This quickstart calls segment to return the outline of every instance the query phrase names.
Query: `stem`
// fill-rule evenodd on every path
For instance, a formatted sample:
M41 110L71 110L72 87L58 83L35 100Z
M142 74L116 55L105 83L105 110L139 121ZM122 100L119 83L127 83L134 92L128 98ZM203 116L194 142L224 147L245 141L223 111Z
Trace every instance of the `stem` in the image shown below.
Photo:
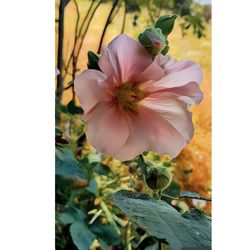
M131 243L130 244L131 230L131 224L130 221L127 225L126 230L125 247L125 249L128 250L132 250Z
M113 227L114 229L118 234L119 235L121 235L121 233L111 213L105 203L104 203L101 199L100 206L105 214L108 221Z
M162 192L162 191L161 189L158 193L158 200L161 200Z
M110 24L112 15L115 9L117 4L118 4L118 0L114 0L111 10L109 14L105 25L102 33L98 49L97 53L100 54L101 48L103 41L108 25Z
M139 164L138 164L141 170L144 177L146 178L148 177L147 164L144 159L143 155L141 153L139 156Z
M58 23L59 21L58 34L58 48L57 63L57 67L60 72L60 73L57 77L57 83L56 96L59 102L61 101L61 98L63 90L63 79L62 75L63 61L63 48L64 30L64 10L69 1L70 0L62 0L60 1L59 10L59 18Z
M148 0L147 3L147 7L149 15L152 25L154 25L155 22L153 16L151 12L150 4L152 4L150 0Z
M82 23L80 27L79 31L77 35L77 39L75 40L74 47L72 51L66 66L66 74L65 72L64 78L65 78L69 70L71 60L75 60L74 64L77 65L78 58L82 47L83 41L87 32L94 15L96 11L100 5L102 1L103 0L100 0L94 8L92 11L92 7L94 6L95 0L93 0ZM75 71L77 71L76 66L75 67ZM72 72L72 77L74 78L73 74ZM86 22L86 26L85 24ZM84 32L83 30L84 28ZM73 62L72 63L73 65Z
M121 32L121 34L124 33L126 20L127 8L127 0L125 0L125 8L124 12L123 21Z

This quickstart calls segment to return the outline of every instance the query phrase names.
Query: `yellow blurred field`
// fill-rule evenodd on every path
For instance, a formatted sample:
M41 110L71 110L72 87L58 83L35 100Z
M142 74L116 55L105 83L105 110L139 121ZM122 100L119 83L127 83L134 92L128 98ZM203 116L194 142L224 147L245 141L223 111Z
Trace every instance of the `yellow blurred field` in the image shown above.
M211 180L211 46L210 25L207 26L206 38L197 39L191 32L186 36L183 37L178 24L181 20L177 20L174 30L169 37L170 47L169 54L175 58L184 59L189 59L197 62L203 67L204 79L202 85L202 89L204 92L204 99L201 104L192 108L193 112L193 118L195 125L195 134L191 142L176 159L177 165L175 177L183 185L183 189L191 191L195 191L206 196L210 196ZM86 68L87 60L87 52L91 50L96 52L98 47L101 34L111 7L110 2L99 6L91 23L84 40L77 67L80 72ZM65 32L64 56L67 61L70 56L73 46L76 16L74 2L70 1L65 12ZM136 39L139 33L143 31L147 26L151 25L148 20L148 13L144 8L139 16L138 25L134 28L132 23L134 14L127 14L125 29L125 33ZM104 44L106 44L119 34L121 30L124 8L120 8L119 12L109 27L104 38ZM83 19L92 1L79 1L80 11L80 19ZM63 98L63 102L67 103L71 100L72 96L71 90L64 92ZM187 175L183 174L184 169L192 169L193 171ZM65 79L65 84L71 80L70 75ZM210 204L205 210L210 211ZM57 31L56 33L56 42L57 40Z

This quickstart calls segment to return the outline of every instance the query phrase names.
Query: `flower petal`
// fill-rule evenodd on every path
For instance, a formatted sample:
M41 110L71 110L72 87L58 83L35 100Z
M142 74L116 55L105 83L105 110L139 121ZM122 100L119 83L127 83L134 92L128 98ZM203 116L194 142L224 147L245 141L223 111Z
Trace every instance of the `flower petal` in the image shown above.
M85 114L87 113L100 101L108 100L109 96L108 95L104 89L104 85L106 78L106 77L102 72L95 70L86 70L81 73L81 74L77 76L74 82L74 90L78 98L83 109Z
M134 80L143 84L144 83L148 84L148 82L146 81L151 80L156 81L162 79L160 78L164 77L165 73L162 67L160 66L159 61L159 56L156 56L153 62L141 73L137 74L135 78L132 80Z
M124 144L128 138L129 132L125 117L123 115L111 102L104 102L98 104L95 108L91 117L88 121L88 128L86 133L87 139L92 146L100 152L106 154L113 156Z
M178 99L182 100L188 104L193 105L191 104L199 103L201 102L203 98L203 94L200 88L199 84L195 83L197 82L192 82L183 86L175 88L170 88L166 90L169 91L167 92L176 94L178 97Z
M173 158L177 156L180 152L186 145L187 144L182 136L172 124L167 120L160 113L148 108L144 107L142 112L143 112L144 119L148 122L143 126L147 126L148 132L149 130L148 137L150 137L150 146L151 150L155 151L161 154L167 154L171 157Z
M145 91L154 92L152 91L157 91L169 88L174 88L181 87L189 83L194 82L198 84L202 83L202 72L201 67L197 64L193 62L189 61L179 61L169 58L171 57L167 57L163 59L166 61L164 62L160 62L165 71L165 76L158 81L152 84L148 84L144 86ZM161 59L162 61L162 56Z
M187 110L187 104L180 100L172 98L171 93L158 93L145 98L140 104L158 113L161 117L162 118L174 127L184 139L184 140L187 144L191 139L193 136L194 131L194 127L192 121L192 113Z
M127 140L120 150L116 153L114 157L119 160L123 161L128 160L130 160L134 158L145 151L151 150L150 149L150 138L148 129L145 125L147 121L144 118L140 113L136 114L130 114L130 116L128 119L129 135Z
M122 34L113 39L107 48L103 46L103 53L100 59L99 64L101 69L107 76L112 77L112 75L115 75L115 79L119 84L129 81L132 75L143 71L152 63L152 59L144 47L138 42L134 40L126 35Z

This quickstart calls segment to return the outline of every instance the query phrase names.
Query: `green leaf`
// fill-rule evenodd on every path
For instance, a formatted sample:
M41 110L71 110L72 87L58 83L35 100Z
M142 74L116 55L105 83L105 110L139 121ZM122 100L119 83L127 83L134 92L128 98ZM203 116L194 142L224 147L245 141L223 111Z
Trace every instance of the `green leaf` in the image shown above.
M160 243L156 242L153 244L149 245L144 249L147 250L158 250L159 248L158 249L159 244Z
M101 71L101 70L98 64L100 56L91 51L90 50L87 54L88 58L88 65L87 63L88 69L95 69Z
M178 15L172 14L174 15L168 15L160 16L158 19L155 24L155 28L159 28L161 29L163 34L165 35L169 35L172 31L174 27L175 20L177 16Z
M173 181L172 181L169 187L165 190L164 190L163 194L169 195L175 197L179 196L181 188L179 184L177 182Z
M75 105L75 104L74 100L71 100L67 105L67 110L69 113L74 115L75 114L82 114L84 113L82 108Z
M148 195L141 193L133 192L125 190L121 190L113 194L112 197L113 203L117 206L134 222L147 231L148 234L159 239L164 240L164 239L169 243L172 250L179 250L185 247L207 247L211 246L211 220L202 213L198 214L192 211L184 214L180 213L167 203L163 201L157 201Z
M92 178L89 183L88 187L86 189L90 192L94 194L97 192L97 184L95 179L93 178Z
M211 199L209 198L203 197L198 194L194 192L186 191L184 191L180 193L180 198L189 198L201 200L211 201Z
M88 250L90 247L93 241L96 237L88 228L85 224L78 222L74 223L70 226L70 233L73 241L79 250Z
M99 174L100 175L106 175L110 173L110 167L109 169L108 165L103 164L99 162L95 162L91 164L90 167L92 170L93 171Z
M70 179L74 179L77 177L84 179L87 179L87 172L81 164L77 161L73 155L72 151L68 148L59 148L61 149L56 148L55 154L56 153L55 159L56 167L56 175L57 175L69 178Z
M120 238L116 231L115 231L111 225L107 224L102 224L96 221L95 223L90 226L90 230L97 236L99 243L100 241L101 246L103 249L107 249L107 247L113 245L113 246L119 244L120 242Z
M59 219L61 223L66 225L67 224L71 224L77 222L83 222L83 221L86 217L85 213L77 208L75 207L69 207L69 208L64 211L64 212L59 215Z
M55 128L55 135L58 136L62 136L63 132L58 128Z
M169 47L168 42L167 40L167 44L162 51L161 54L166 55L169 50L170 46Z
M193 169L186 169L184 170L183 171L184 174L189 174L193 172Z

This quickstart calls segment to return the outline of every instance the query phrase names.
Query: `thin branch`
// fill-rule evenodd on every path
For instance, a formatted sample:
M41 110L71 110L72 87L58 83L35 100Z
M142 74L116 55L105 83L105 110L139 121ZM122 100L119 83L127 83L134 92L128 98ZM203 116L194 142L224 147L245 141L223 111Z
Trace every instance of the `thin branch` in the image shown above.
M60 1L59 10L59 16L58 39L58 43L57 68L60 72L62 72L63 64L63 48L64 30L64 10L69 1L70 0L62 0ZM63 88L63 78L61 73L57 76L57 83L56 96L59 102L61 99Z
M89 15L92 8L94 4L95 0L93 0L88 10L86 15L85 16L83 21L79 30L79 34L75 33L75 39L73 48L70 56L66 66L65 69L65 71L64 80L65 78L68 73L69 68L71 60L72 60L74 52L74 48L75 48L76 41L79 37L83 28L85 22ZM78 9L78 6L77 7ZM76 31L77 33L77 30Z
M112 22L115 17L118 13L122 5L122 1L121 0L119 4L116 9L116 10L110 20Z
M147 2L147 7L150 19L152 23L153 26L155 22L151 11L150 5L151 1L149 0Z
M97 53L99 54L100 52L104 37L108 26L111 22L111 20L110 22L113 13L118 3L118 0L114 0L111 10L109 14L105 25L102 33L98 49Z
M76 59L76 66L78 60L79 54L81 50L84 38L85 37L88 30L91 22L96 11L100 5L102 1L103 0L100 0L91 13L91 11L94 1L92 3L89 9L87 14L84 19L83 24L81 25L77 40L76 44L75 44L70 57L67 65L65 71L68 72L71 60L72 60L74 56ZM85 29L82 35L82 32L85 22L89 16L90 14L90 17L87 24ZM66 76L65 74L64 79ZM72 73L73 75L73 72Z
M80 52L82 48L83 41L89 28L91 22L96 11L100 5L102 1L103 0L100 0L96 6L90 18L90 21L88 23L83 35L82 34L81 39L79 49L77 53L77 62L78 60L78 59Z
M162 7L163 1L164 0L160 0L159 3L158 11L156 17L158 18L160 15Z
M126 21L127 5L127 0L125 0L125 8L124 12L123 21L121 32L121 34L124 33Z
M73 0L75 4L77 12L77 17L75 29L75 33L74 46L74 48L77 42L78 36L77 38L78 25L79 27L80 13L79 8L77 3L76 0ZM73 54L72 67L72 78L75 79L76 67L76 59ZM73 102L75 98L75 94L74 89L72 84L72 98Z

